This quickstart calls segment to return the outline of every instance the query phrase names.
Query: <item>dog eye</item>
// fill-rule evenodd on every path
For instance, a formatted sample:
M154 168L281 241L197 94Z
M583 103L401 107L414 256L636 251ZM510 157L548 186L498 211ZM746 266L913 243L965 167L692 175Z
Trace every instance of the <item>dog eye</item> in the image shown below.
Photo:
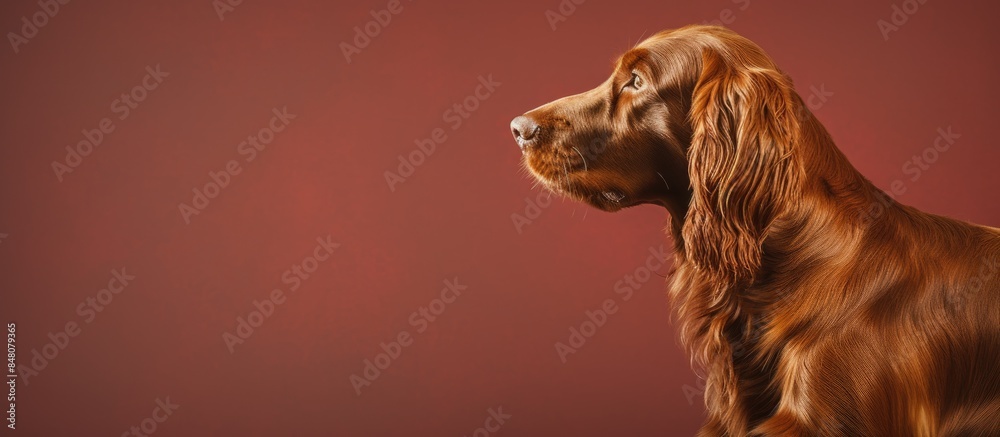
M632 73L631 80L630 78L629 84L632 88L636 89L640 89L643 85L643 81L641 77L637 74L636 73Z
M632 88L636 90L640 89L644 83L642 79L637 73L633 72L629 80L622 86L622 91L626 88Z

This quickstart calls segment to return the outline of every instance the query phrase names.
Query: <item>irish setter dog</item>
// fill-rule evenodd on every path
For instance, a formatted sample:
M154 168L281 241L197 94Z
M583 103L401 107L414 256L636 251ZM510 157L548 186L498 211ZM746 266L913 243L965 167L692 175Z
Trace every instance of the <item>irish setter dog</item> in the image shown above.
M529 170L546 188L609 212L644 203L667 208L676 268L669 282L669 292L682 343L706 381L707 419L700 436L1000 436L1000 230L928 214L895 202L871 183L851 165L794 90L791 81L756 44L728 30L709 26L691 26L654 35L620 57L610 78L595 89L549 103L514 119L510 126Z

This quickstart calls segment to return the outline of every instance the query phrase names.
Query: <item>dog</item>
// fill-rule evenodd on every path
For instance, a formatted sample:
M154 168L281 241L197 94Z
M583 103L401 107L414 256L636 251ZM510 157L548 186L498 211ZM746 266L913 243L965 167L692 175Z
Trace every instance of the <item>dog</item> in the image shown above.
M681 341L705 382L706 419L699 436L1000 436L1000 230L929 214L895 202L859 173L841 152L785 76L758 45L732 31L712 26L690 26L653 35L620 57L611 76L595 89L551 102L514 119L510 127L529 171L547 189L610 212L645 203L664 207L669 213L668 230L674 242L675 269L667 287Z

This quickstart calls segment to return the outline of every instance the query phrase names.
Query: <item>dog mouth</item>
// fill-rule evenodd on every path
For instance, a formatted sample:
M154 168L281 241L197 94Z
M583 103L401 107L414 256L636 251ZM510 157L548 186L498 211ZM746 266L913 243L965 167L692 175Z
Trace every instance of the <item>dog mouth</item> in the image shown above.
M581 178L585 176L590 170L590 164L581 156L576 157L572 155L553 151L548 153L537 150L526 150L524 154L523 164L532 175L549 189L558 192L564 192L571 191Z
M601 180L607 177L594 162L578 152L561 153L553 151L547 153L537 150L530 150L525 152L522 163L537 181L547 189L553 192L590 205L602 210L613 212L637 204L627 194L625 190L608 185Z
M612 190L607 191L602 191L601 194L604 198L612 202L616 203L620 203L626 197L625 194L618 191Z

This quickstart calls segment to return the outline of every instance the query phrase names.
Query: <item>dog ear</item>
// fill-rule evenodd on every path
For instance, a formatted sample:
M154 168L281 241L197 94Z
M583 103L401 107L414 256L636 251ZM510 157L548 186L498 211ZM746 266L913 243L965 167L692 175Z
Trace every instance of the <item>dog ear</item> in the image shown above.
M691 146L688 151L689 172L693 194L682 232L686 256L698 269L714 273L727 285L748 284L760 267L763 241L772 222L784 209L800 173L790 157L799 132L795 111L795 94L789 80L774 68L762 68L746 57L728 56L714 50L706 50L702 55L702 71L694 90L690 115L693 130ZM771 65L766 59L760 64Z

